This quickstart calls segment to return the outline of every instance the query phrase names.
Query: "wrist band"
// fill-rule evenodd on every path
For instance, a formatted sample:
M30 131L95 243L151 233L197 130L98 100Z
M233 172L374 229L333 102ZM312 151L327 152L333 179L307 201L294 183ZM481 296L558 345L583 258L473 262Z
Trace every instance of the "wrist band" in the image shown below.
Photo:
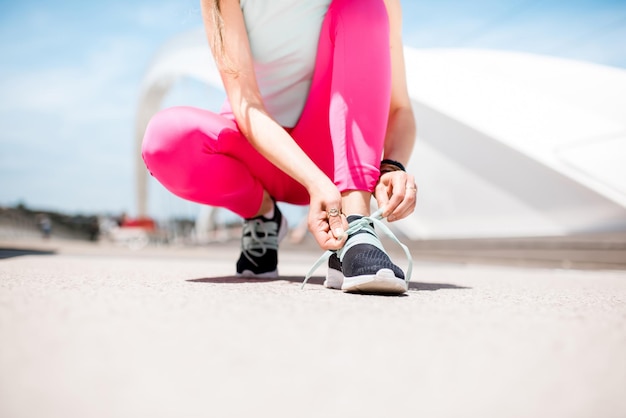
M381 162L381 173L383 173L393 171L404 171L406 172L404 165L397 161L388 159L383 159ZM386 169L382 169L384 165L388 166L392 166L390 167L386 167Z

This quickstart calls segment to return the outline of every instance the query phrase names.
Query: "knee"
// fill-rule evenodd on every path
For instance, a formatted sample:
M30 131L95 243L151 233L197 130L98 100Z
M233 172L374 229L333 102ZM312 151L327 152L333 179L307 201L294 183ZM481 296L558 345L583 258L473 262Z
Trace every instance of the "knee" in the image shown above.
M160 111L153 115L146 126L142 143L142 154L149 156L156 154L170 142L170 138L176 128L174 123L175 119L172 114L175 113L175 109L169 109L169 108Z
M141 146L141 151L144 162L150 171L154 170L161 160L167 157L173 150L176 146L175 142L181 137L180 126L177 108L169 108L160 111L153 115L146 127Z

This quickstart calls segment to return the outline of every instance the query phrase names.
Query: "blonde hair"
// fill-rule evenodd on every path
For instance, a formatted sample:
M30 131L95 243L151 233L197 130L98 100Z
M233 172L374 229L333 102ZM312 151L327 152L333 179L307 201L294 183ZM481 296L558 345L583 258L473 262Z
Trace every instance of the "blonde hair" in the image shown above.
M212 0L208 2L210 7L208 11L211 17L211 23L215 29L215 34L212 40L212 48L218 68L232 74L239 74L232 62L229 58L225 50L223 32L224 34L224 22L222 16L220 4L220 0Z

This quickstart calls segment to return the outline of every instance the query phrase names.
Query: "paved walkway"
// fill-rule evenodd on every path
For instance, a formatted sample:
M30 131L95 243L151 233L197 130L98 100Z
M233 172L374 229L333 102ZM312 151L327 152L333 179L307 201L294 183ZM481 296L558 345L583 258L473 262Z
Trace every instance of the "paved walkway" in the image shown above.
M571 270L471 264L417 262L409 295L402 297L360 296L324 289L321 285L322 268L304 291L300 289L301 278L320 253L295 250L281 251L281 280L249 281L231 277L238 250L235 243L199 248L147 248L134 252L119 247L51 241L45 244L0 242L0 317L0 416L13 418L210 417L626 417L626 270Z

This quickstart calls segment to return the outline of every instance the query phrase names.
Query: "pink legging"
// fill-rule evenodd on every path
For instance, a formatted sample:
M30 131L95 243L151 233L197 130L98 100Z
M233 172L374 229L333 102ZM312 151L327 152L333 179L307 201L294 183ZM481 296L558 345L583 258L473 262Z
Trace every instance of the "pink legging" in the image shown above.
M379 176L379 167L388 119L391 85L388 17L383 0L333 0L322 25L311 89L301 116L295 127L286 129L315 164L334 181L340 191L356 190L373 191ZM192 107L175 107L163 110L154 115L147 127L143 143L142 155L149 170L169 191L185 199L204 204L227 208L245 218L253 217L260 207L264 189L277 201L306 205L310 201L306 189L263 157L240 132L231 111L226 107L220 114Z

